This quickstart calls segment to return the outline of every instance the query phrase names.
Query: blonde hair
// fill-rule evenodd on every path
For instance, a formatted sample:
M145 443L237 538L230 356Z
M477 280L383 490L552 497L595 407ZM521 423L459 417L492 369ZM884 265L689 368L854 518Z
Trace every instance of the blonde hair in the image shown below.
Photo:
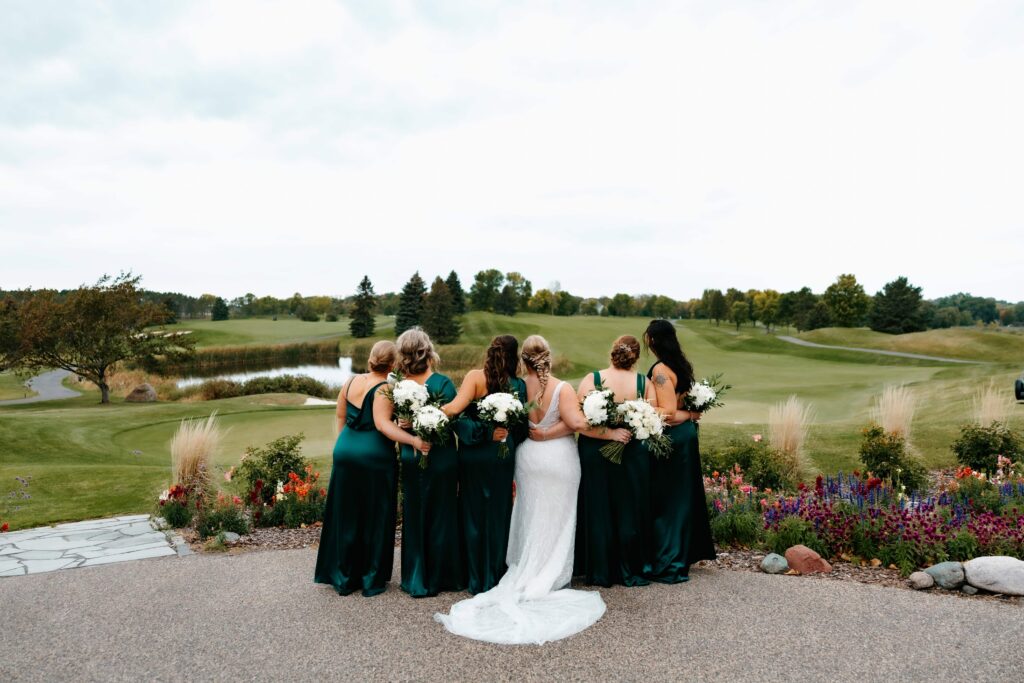
M545 338L539 335L531 335L523 342L521 358L525 366L537 374L540 384L540 399L544 396L550 375L551 367L551 348Z
M398 367L404 375L419 375L436 366L440 363L440 359L428 334L419 327L414 327L400 334L395 343L398 355Z
M397 359L398 353L395 343L387 340L382 340L375 343L371 349L367 363L370 371L379 373L391 371L394 367Z
M615 368L627 370L633 367L636 363L640 354L640 343L634 336L628 335L622 335L616 339L612 346L610 353L610 359L612 364Z

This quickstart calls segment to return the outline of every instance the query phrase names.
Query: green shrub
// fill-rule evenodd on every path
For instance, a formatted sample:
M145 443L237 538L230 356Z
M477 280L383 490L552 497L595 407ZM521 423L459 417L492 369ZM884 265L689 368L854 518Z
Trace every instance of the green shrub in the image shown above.
M782 520L775 529L768 532L766 542L771 551L782 555L790 547L801 544L823 555L827 554L826 549L815 531L811 522L799 517L791 516Z
M884 544L879 550L879 558L885 566L895 565L903 576L907 576L921 567L929 565L929 558L922 543L900 539Z
M301 453L301 443L304 439L304 433L289 435L270 442L262 448L248 447L237 470L236 476L244 483L251 503L272 504L279 484L283 485L288 479L289 472L303 472L308 463Z
M215 502L210 506L200 509L196 522L196 531L201 539L219 535L225 532L233 532L241 535L249 532L249 523L246 517L241 500L226 497L221 494Z
M737 503L730 506L723 512L712 516L710 522L712 533L716 544L727 545L754 546L763 538L763 519L761 513L750 506Z
M185 501L170 500L160 506L159 513L165 520L170 527L177 529L186 527L190 525L193 517L193 508Z
M1019 433L998 421L986 427L973 424L962 426L958 439L952 444L951 449L960 463L975 470L992 474L997 468L997 458L1001 455L1012 460L1017 460L1024 456L1024 441Z
M975 535L966 529L962 529L953 536L947 539L946 546L947 554L950 560L959 561L966 561L980 555L981 549L980 545Z
M765 441L731 441L722 451L710 453L703 466L707 474L717 471L730 472L735 465L739 465L744 475L745 481L760 490L769 489L776 491L795 488L798 483L797 468L794 462L789 462L785 455L776 449L771 448Z
M866 519L861 519L853 525L850 535L852 552L857 556L864 559L871 559L879 557L879 547L870 521Z
M304 471L305 477L293 472L288 473L288 482L281 487L281 491L275 494L272 505L254 505L253 517L256 524L263 527L280 526L294 528L323 521L327 491L319 484L320 473L307 466Z
M980 479L974 476L965 476L957 479L956 484L956 490L951 493L956 501L976 512L988 512L998 513L1002 509L1003 503L999 489L993 484L986 480Z
M863 436L860 448L860 458L866 469L877 477L891 481L895 489L899 490L902 485L908 493L925 488L927 473L926 468L906 452L905 438L897 434L887 432L877 424L873 424L863 430Z

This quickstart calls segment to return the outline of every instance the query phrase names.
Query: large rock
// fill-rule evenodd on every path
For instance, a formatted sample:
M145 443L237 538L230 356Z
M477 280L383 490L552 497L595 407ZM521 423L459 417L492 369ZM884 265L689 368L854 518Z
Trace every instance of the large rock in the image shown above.
M149 383L143 383L132 390L132 392L126 396L125 401L128 402L154 402L158 400L156 391Z
M809 548L803 545L797 545L789 548L785 553L785 558L790 568L802 574L821 573L829 573L832 569L831 565L816 552Z
M923 570L934 579L936 585L947 590L957 590L964 584L965 580L964 569L962 564L958 562L942 562Z
M935 581L931 575L925 572L917 571L919 572L913 572L908 578L910 586L916 590L923 590L931 588L935 585Z
M780 574L784 573L790 568L785 558L775 553L771 553L764 557L759 567L765 572L771 574Z
M984 556L967 561L963 564L966 582L977 588L996 593L1017 596L1024 596L1024 561L1012 557L1002 556Z
M240 535L234 532L226 531L228 532L223 532L223 542L227 545L233 545L237 544L240 540Z

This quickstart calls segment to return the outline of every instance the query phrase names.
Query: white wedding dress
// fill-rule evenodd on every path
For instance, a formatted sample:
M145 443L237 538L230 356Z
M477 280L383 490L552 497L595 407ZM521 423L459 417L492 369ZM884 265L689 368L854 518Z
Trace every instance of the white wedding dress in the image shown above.
M437 613L434 617L451 632L468 638L500 644L539 644L567 637L588 628L602 617L606 607L599 593L566 588L572 575L580 465L575 440L571 435L547 441L528 440L517 448L515 469L516 495L512 516L507 557L508 570L494 589L454 604L448 615ZM558 403L563 382L556 387L551 403L540 423L530 427L549 427L560 422Z

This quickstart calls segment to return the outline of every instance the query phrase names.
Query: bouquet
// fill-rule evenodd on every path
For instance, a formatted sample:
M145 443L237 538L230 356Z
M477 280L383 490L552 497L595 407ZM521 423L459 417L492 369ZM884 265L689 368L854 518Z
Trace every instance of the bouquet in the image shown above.
M715 407L720 407L724 405L720 398L733 386L721 382L721 373L694 382L683 402L683 409L695 412L704 412Z
M481 419L493 425L509 429L513 426L524 423L527 419L529 409L512 393L497 392L486 396L477 402L478 412ZM510 450L506 442L507 438L501 441L498 448L498 458L504 458L509 455Z
M427 405L431 399L427 387L410 380L405 379L400 371L389 374L388 381L388 386L384 393L394 405L394 417L400 420L412 421L417 411Z
M447 442L450 436L450 420L441 409L433 405L424 405L416 410L412 417L413 432L419 437L433 445L441 445ZM427 465L427 454L422 454L419 463L420 467L425 469Z
M606 426L611 426L616 414L617 405L614 400L614 395L611 390L595 389L588 393L581 402L581 409L591 427Z
M646 444L649 451L657 457L666 457L671 453L672 445L670 438L664 432L665 424L661 416L649 402L643 399L626 400L615 407L615 423L630 430L634 438ZM601 454L612 463L620 465L625 444L615 441L611 441L600 448Z

